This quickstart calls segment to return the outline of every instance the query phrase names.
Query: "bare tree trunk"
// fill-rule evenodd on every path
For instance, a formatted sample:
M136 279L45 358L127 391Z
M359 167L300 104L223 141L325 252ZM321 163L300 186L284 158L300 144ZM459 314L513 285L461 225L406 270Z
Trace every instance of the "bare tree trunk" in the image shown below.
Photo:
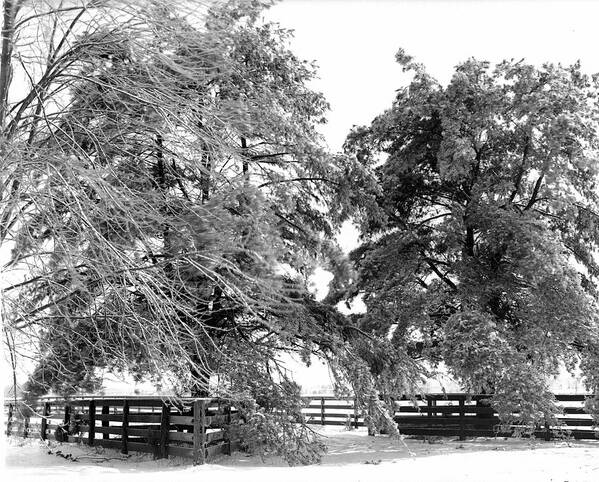
M13 49L14 33L14 25L16 14L20 6L20 2L13 0L4 0L3 5L2 44L0 58L0 129L3 133L6 122L9 87L12 79L12 71L11 58Z

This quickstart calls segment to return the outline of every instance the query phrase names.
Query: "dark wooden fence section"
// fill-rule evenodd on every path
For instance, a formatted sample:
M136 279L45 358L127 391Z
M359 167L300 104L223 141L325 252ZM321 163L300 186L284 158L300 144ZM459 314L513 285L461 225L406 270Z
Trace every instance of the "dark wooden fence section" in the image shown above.
M394 417L401 433L407 435L450 436L457 436L463 439L467 437L490 436L511 436L516 430L526 428L521 426L502 427L495 411L484 401L489 395L441 394L429 394L412 399L396 399ZM599 439L599 430L591 416L584 411L584 401L590 395L556 395L556 399L564 412L557 418L557 424L546 423L538 427L530 427L535 436L547 440L555 438L571 437L577 439ZM324 425L345 425L358 428L365 425L364 414L355 408L353 398L317 397L307 397L308 407L303 411L309 423Z
M80 398L72 399L42 398L33 402L5 402L6 435L10 436L33 437L52 440L87 443L91 446L100 446L120 449L125 455L130 451L151 453L157 458L165 458L170 455L192 458L195 463L201 464L217 454L230 454L237 446L239 441L235 437L235 426L239 421L239 413L226 401L210 398L166 400L157 397L151 398L126 397L122 398Z
M118 398L78 398L74 399L42 398L32 402L5 403L6 435L74 442L119 449L125 454L131 451L152 453L156 458L179 456L190 458L196 463L201 464L218 454L228 454L239 446L238 427L241 422L238 411L228 401L211 398L166 400L156 397L122 397ZM399 399L395 401L394 417L401 433L408 435L457 436L461 438L480 436L510 436L522 426L501 427L496 413L484 400L489 396L457 394L430 394L412 399ZM555 423L531 428L535 436L547 439L569 437L577 439L599 439L599 428L583 407L587 395L555 395L563 411ZM356 407L352 398L320 397L306 397L307 405L303 411L308 423L326 425L346 425L358 428L365 425L364 413Z

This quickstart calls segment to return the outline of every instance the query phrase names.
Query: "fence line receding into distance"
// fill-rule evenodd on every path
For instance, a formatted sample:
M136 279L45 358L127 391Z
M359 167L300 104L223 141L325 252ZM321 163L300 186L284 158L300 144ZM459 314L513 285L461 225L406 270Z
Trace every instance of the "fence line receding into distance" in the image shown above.
M405 435L456 436L461 438L475 437L513 436L514 432L526 428L521 426L502 427L496 412L485 401L490 395L468 395L461 393L452 394L429 394L411 399L404 398L395 400L394 420L398 423L399 432ZM535 436L547 440L555 438L571 437L577 439L599 439L599 429L590 415L584 411L584 401L592 395L556 394L556 399L562 410L562 414L557 417L555 423L545 423L532 429ZM353 398L321 397L312 396L307 398L309 404L303 412L309 423L324 425L344 425L354 427L365 426L364 414L355 407Z

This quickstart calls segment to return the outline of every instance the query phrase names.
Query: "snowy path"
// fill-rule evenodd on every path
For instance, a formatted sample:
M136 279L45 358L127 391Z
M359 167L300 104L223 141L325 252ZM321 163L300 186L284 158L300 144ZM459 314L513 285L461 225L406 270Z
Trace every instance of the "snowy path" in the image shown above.
M320 465L304 467L287 467L281 460L271 459L264 462L257 458L238 453L230 457L223 457L209 465L193 467L181 459L152 461L150 457L134 455L127 460L118 460L121 456L117 451L105 451L103 455L118 458L104 463L95 463L85 456L95 455L95 450L83 446L65 445L53 448L71 454L80 459L76 463L49 453L39 442L16 444L12 441L5 447L7 479L21 482L38 480L67 482L108 481L182 482L191 481L275 481L279 482L348 481L400 481L407 480L421 482L435 481L508 482L522 481L531 482L599 482L599 442L574 442L569 446L563 442L492 439L461 442L446 439L439 443L432 444L417 440L397 441L383 436L371 438L363 430L349 432L331 426L322 433L328 437L329 452Z

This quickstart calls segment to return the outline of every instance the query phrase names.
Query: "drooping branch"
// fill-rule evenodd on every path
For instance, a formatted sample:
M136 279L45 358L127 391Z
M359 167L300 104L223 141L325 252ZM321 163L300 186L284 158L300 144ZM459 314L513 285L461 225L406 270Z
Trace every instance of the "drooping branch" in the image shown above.
M267 186L276 184L285 183L305 181L319 182L323 182L335 185L340 185L340 183L336 181L327 178L321 177L294 177L296 178L274 180L265 182L259 185L258 188L262 188Z
M291 154L291 152L277 152L279 153L259 154L258 154L250 156L251 160L255 162L255 161L259 161L264 162L263 160L265 159L269 159L274 157L278 157Z
M454 291L457 291L457 287L455 283L449 278L439 270L439 269L436 265L430 258L426 257L425 256L424 260L438 277Z

